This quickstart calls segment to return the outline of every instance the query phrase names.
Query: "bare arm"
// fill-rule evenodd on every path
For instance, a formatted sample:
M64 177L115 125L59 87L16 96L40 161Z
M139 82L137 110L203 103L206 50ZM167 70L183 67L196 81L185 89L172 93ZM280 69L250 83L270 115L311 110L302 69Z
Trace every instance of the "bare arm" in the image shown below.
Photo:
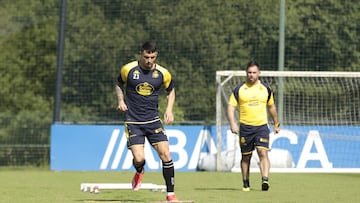
M172 124L174 120L173 109L173 108L175 101L175 89L173 89L168 93L167 98L167 105L164 115L164 120L165 124Z
M228 103L227 112L227 116L230 124L231 132L237 134L239 132L239 128L238 127L237 122L234 115L235 111L235 107L229 104Z
M275 104L274 104L270 106L269 105L268 109L274 123L274 129L275 133L279 133L280 129L280 124L278 120L278 117Z
M120 86L120 84L116 84L118 85L115 85L115 88L117 96L118 103L117 108L118 111L120 111L124 112L128 110L126 103L124 101L124 95L122 90Z

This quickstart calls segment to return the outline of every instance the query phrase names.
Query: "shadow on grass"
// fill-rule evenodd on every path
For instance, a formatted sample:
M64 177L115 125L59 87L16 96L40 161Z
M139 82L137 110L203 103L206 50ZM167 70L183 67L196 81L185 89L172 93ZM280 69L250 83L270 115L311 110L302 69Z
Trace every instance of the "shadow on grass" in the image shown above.
M87 202L91 203L89 202L97 203L95 202L100 202L104 203L105 202L110 202L115 203L113 202L126 203L142 202L144 201L138 200L124 200L126 199L122 200L108 199L84 199L80 200L75 200L78 202L82 202L87 203Z
M212 190L227 191L233 191L242 190L238 188L195 188L195 190L199 190L208 191Z
M193 190L206 191L236 191L245 192L241 190L243 189L241 188L196 188ZM266 191L262 191L261 189L257 189L251 188L251 191L254 192L268 192Z

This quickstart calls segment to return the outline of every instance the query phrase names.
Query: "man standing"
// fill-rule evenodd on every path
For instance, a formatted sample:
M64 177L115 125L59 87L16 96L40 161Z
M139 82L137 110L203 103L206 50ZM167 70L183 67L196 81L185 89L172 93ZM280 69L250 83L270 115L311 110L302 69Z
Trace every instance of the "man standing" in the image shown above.
M268 126L267 111L268 110L274 123L274 130L276 134L280 131L280 124L278 120L277 113L273 93L269 86L265 83L259 80L260 70L259 64L255 61L249 61L246 70L247 81L239 83L234 89L229 99L227 112L231 130L234 133L239 133L239 139L242 156L241 163L241 167L243 183L243 191L250 191L249 171L250 167L250 161L252 156L252 152L256 149L260 160L260 170L262 177L262 190L266 192L269 188L268 178L269 174L270 162L268 157L269 143L269 135L270 131ZM236 107L239 107L239 112L240 130L238 127L234 114Z
M173 111L173 107L175 100L175 91L174 86L170 72L165 68L155 63L158 54L155 42L150 41L143 44L140 51L140 59L129 63L123 66L116 86L116 90L118 102L117 110L121 111L126 113L125 130L128 141L128 147L131 151L133 156L133 165L136 171L132 181L133 190L139 190L144 173L145 158L144 149L145 137L157 152L162 162L162 172L167 188L167 201L177 201L174 191L174 166L170 152L168 140L158 112L158 97L162 86L167 92L167 104L164 116L164 120L165 124L172 124L174 120ZM125 86L126 101L124 97L123 89Z

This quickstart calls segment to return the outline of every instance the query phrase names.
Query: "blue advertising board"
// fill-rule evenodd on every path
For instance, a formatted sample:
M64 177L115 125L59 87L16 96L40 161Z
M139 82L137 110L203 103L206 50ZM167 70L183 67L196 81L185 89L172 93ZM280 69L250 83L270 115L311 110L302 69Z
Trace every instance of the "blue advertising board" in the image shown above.
M69 125L55 124L51 126L51 144L50 159L51 170L64 171L64 170L81 171L109 171L132 170L132 157L131 153L127 148L127 143L123 125ZM283 126L280 133L275 135L272 132L270 145L273 152L268 153L282 152L285 151L290 156L292 164L288 168L327 168L360 168L360 127L338 126ZM199 160L206 155L212 155L216 154L216 126L166 126L166 132L169 139L170 148L176 171L197 171ZM145 153L146 163L145 170L150 171L161 171L161 161L148 142L145 145ZM229 132L229 127L223 127L222 132L223 152L237 145L233 139L234 135ZM282 153L273 162L275 163L282 162ZM288 156L287 157L285 161L289 161Z

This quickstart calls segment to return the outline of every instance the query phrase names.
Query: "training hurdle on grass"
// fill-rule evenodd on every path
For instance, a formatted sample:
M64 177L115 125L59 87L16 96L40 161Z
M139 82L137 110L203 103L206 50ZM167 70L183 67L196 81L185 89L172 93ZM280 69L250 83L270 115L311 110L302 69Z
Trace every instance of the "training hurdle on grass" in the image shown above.
M132 190L132 184L128 183L81 183L80 186L80 190L84 192L88 192L97 194L98 193L99 193L101 189L128 189ZM166 192L166 186L164 185L159 185L151 183L143 183L140 185L140 189L149 189L150 191L157 192L157 191ZM174 201L177 203L194 203L194 200L177 200L179 201ZM168 203L168 201L153 201L149 203Z
M106 189L132 189L132 184L128 183L81 183L80 186L80 190L84 192L97 193L101 190ZM140 185L140 189L148 189L155 192L158 191L165 192L166 190L166 186L164 185L159 185L151 183L143 183Z

